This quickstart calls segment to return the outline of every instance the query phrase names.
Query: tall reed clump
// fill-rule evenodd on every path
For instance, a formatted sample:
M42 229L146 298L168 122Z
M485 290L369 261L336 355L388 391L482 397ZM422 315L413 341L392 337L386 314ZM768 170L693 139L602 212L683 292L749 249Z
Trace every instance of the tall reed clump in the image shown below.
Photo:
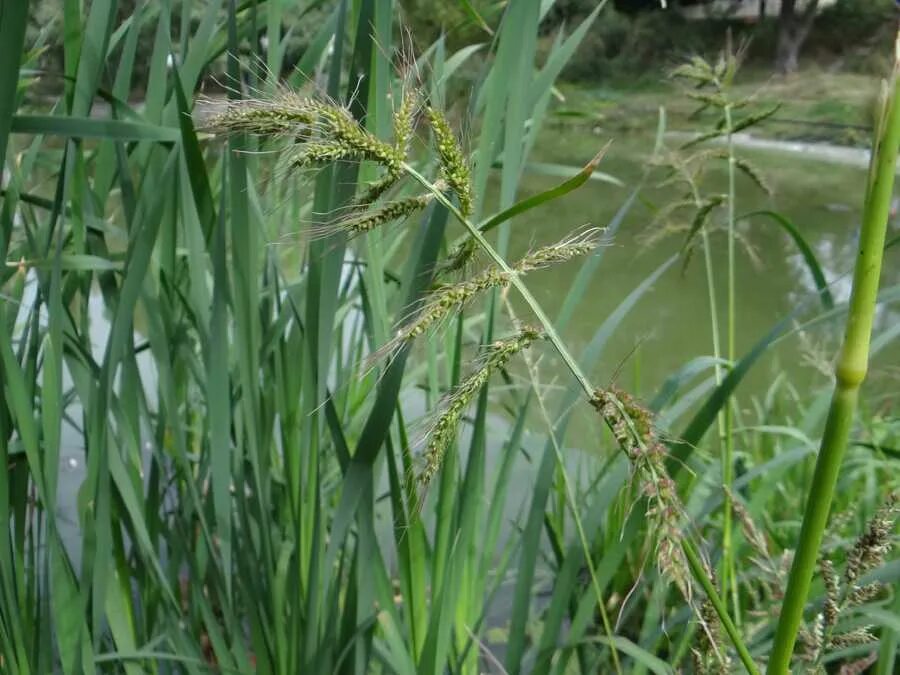
M836 383L808 495L802 525L768 664L767 672L773 675L788 673L823 535L825 531L836 484L852 427L861 386L867 373L872 326L875 312L900 140L900 94L897 89L900 72L900 34L898 34L894 70L888 83L883 87L881 110L876 131L863 210L863 218L859 239L859 255L856 262L844 340L835 368Z

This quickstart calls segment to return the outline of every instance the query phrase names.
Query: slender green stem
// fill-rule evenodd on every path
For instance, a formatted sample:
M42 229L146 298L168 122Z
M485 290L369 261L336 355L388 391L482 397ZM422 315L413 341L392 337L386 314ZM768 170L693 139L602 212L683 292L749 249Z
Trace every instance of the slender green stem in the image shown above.
M726 607L716 591L704 568L699 555L690 539L685 539L682 543L682 547L689 565L695 577L701 585L719 617L723 627L731 640L742 663L750 675L758 675L759 671L741 637L738 629L730 617Z
M548 340L554 347L567 367L589 397L596 391L560 338L546 314L532 294L503 258L483 236L476 226L469 221L439 188L408 164L404 162L403 169L406 173L434 195L436 200L451 212L468 231L482 249L500 269L511 274L511 284L520 294L541 325ZM728 614L726 608L705 571L697 553L689 539L685 538L681 543L689 562L692 558L696 564L691 564L692 572L707 594L739 656L749 672L754 675L758 672L740 635Z
M767 671L771 675L782 675L789 672L793 650L815 568L821 542L857 405L859 390L867 372L870 341L892 193L900 138L900 104L897 81L900 64L900 35L898 35L892 81L886 92L871 162L860 236L859 253L856 263L844 341L836 367L836 384L811 484L796 552L791 569Z
M734 564L731 490L733 486L734 443L733 434L733 408L732 401L728 401L724 408L724 443L722 459L722 481L725 488L725 498L723 504L723 521L721 574L723 594L727 596L731 592L734 615L739 622L739 615L737 599L737 589L734 577ZM735 158L734 154L732 109L731 104L726 104L723 109L727 133L728 177L727 219L728 242L727 325L727 356L730 368L734 364L736 357L735 341L736 333L735 227Z

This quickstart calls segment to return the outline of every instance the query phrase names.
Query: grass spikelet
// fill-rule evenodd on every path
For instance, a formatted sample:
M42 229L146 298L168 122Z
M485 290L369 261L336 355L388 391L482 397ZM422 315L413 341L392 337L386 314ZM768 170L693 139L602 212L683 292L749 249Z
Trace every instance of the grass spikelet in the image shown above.
M841 649L854 646L869 644L874 642L878 639L872 633L869 627L862 627L847 632L836 635L831 639L831 646L837 649Z
M522 273L543 268L570 260L570 259L590 253L599 245L598 234L602 231L597 228L590 228L552 245L539 248L521 259L516 265L515 270Z
M382 164L394 175L400 175L404 155L400 153L391 145L383 141L364 129L347 109L337 106L324 106L320 113L321 121L334 139L343 144L354 149L360 157Z
M878 661L878 651L872 651L871 653L862 658L843 664L839 671L839 675L861 675L869 670L868 669Z
M434 195L424 194L389 202L382 207L351 216L340 221L331 227L347 231L352 236L363 234L392 221L402 219L424 208L432 201Z
M354 202L354 207L363 208L374 203L397 182L398 176L390 172L380 178L367 184L366 189Z
M227 103L223 111L213 116L200 126L204 130L219 134L246 133L274 137L290 135L306 141L293 155L292 167L351 158L371 160L384 166L393 176L399 176L405 155L367 131L346 108L331 102L312 98L304 98L285 89L270 99L247 99Z
M829 560L823 560L820 565L820 568L825 590L825 594L823 610L824 625L826 629L832 629L837 623L840 611L839 584L832 562Z
M400 104L394 112L393 119L394 146L397 153L402 156L407 156L410 143L413 136L415 125L415 115L419 100L418 95L414 87L408 86L404 88Z
M288 153L286 157L286 163L289 168L301 168L344 160L361 158L362 154L354 147L346 143L335 141L319 141L300 145L294 150Z
M466 239L452 250L438 271L438 275L448 274L466 269L474 259L478 250L477 245L474 239Z
M468 217L472 213L473 201L471 182L471 173L458 141L449 123L443 113L428 105L425 110L433 132L440 160L442 176L456 195L459 202L461 214Z
M773 195L773 189L759 169L753 164L744 158L736 157L734 159L736 168L742 172L747 177L761 190L768 195Z
M812 628L801 630L805 660L819 666L823 658L831 651L866 644L875 640L868 625L847 632L834 633L843 613L856 609L875 599L885 587L878 581L860 585L859 580L866 574L883 565L892 542L892 533L898 505L897 494L891 494L869 522L865 531L856 541L847 554L843 574L839 577L831 560L820 560L819 569L825 592L822 612L816 616Z
M233 100L226 103L221 111L213 115L198 125L199 130L217 134L245 133L266 136L275 136L300 133L309 128L317 120L322 104L314 99L300 96L292 92L284 91L270 99L253 99ZM222 107L217 101L216 106Z
M696 236L704 227L707 223L713 211L726 202L726 195L713 195L705 199L698 205L682 247L682 253L683 257L682 270L686 269L689 263L693 253L693 246Z
M733 127L730 133L735 134L757 125L769 118L780 110L782 104L777 104L768 109L758 113L751 114L735 122Z
M700 621L703 629L699 632L698 647L692 650L695 672L699 675L705 675L715 673L726 673L731 672L731 661L726 652L719 619L709 600L704 600L700 605Z
M490 377L493 372L504 367L512 357L526 348L541 335L536 329L525 327L512 337L495 341L488 349L479 367L448 394L441 407L441 412L431 430L425 452L425 465L418 477L418 483L422 489L426 488L440 468L446 449L454 438L463 413Z
M670 77L674 79L683 79L692 82L698 86L703 86L711 84L716 81L716 74L712 67L706 60L699 56L694 56L689 62L682 64L675 68L670 72Z

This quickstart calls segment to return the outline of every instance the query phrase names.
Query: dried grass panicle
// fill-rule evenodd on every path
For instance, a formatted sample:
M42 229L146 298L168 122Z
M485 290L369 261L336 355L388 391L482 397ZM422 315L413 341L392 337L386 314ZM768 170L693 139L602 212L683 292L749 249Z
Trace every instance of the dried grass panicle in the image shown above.
M693 605L693 593L690 568L679 543L684 536L683 527L685 512L678 495L674 481L668 476L665 464L667 449L654 429L652 413L638 403L629 394L617 389L596 389L591 402L613 434L615 440L631 462L633 473L648 501L647 517L653 528L657 544L656 550L658 567L665 576L677 586L689 604Z
M434 135L440 161L442 176L456 195L459 203L461 213L467 217L472 214L473 200L471 182L471 172L460 145L449 123L443 113L431 106L427 106L425 110Z
M892 492L870 521L866 530L857 540L847 557L844 576L844 583L849 587L854 587L863 575L883 565L887 552L891 549L894 525L900 506L900 494Z
M725 490L733 511L739 522L744 537L760 559L766 561L770 566L774 567L771 557L767 540L764 533L759 530L742 501L735 496L726 485Z
M824 560L819 564L825 590L823 610L823 618L826 629L832 629L837 623L840 612L840 594L838 577L835 571L833 563L829 560Z
M891 494L869 522L865 532L857 539L847 556L843 574L839 577L831 560L823 559L819 566L825 592L822 612L817 615L812 626L802 632L805 649L803 659L820 667L823 657L830 651L870 643L876 639L871 632L871 626L862 626L840 633L835 632L841 617L846 611L857 608L874 599L883 589L883 584L877 581L860 585L859 581L864 575L881 566L891 545L892 532L898 508L898 495Z
M838 671L839 675L861 675L867 671L873 665L878 661L879 651L875 650L861 658L842 665Z
M504 367L510 359L541 337L541 333L533 328L525 327L512 337L495 341L490 345L481 361L481 365L446 396L441 406L441 411L430 432L425 452L425 465L417 478L421 488L426 488L440 468L447 448L454 438L463 413L494 372Z
M870 627L862 627L848 632L836 635L832 638L830 646L836 649L868 644L875 642L877 638L871 631Z
M692 649L694 664L694 672L700 675L731 672L731 660L728 654L722 634L720 620L712 604L707 598L699 606L700 621L703 629L699 632L697 648Z

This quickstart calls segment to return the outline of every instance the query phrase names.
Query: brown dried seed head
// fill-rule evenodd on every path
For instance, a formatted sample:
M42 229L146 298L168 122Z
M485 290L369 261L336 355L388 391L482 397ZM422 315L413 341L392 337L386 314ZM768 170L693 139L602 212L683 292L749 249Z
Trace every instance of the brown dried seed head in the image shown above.
M891 546L891 538L898 507L898 494L890 494L882 507L878 510L869 523L866 532L858 538L854 546L848 555L844 577L845 584L852 587L860 577L883 564L886 554Z
M820 563L820 567L825 588L825 596L823 612L824 624L826 628L831 628L836 625L840 610L839 604L840 600L839 595L838 580L832 563L828 560L824 560Z
M869 644L878 640L871 632L870 627L863 627L851 631L833 636L830 641L830 646L837 649L859 645Z

